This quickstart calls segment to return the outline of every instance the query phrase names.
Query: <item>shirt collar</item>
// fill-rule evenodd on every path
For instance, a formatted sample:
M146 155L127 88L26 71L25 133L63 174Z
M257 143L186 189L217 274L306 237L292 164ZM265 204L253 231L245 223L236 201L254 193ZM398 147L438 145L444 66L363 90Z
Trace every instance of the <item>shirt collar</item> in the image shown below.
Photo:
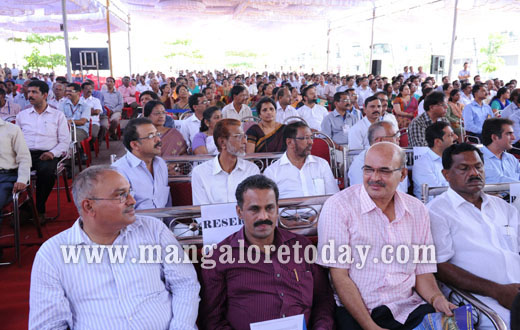
M368 194L363 183L360 192L360 198L361 214L367 213L377 208L376 204L374 203L372 199ZM396 190L394 194L394 206L396 217L394 221L403 216L402 214L399 214L399 210L403 210L405 214L406 213L411 214L406 203L403 202L399 191Z
M285 152L280 159L280 165L292 164L287 155L287 152ZM304 163L304 166L309 163L313 163L317 161L313 155L308 155Z
M143 161L137 157L131 152L128 149L127 151L126 157L130 166L135 168L136 167L140 165Z
M281 229L275 226L274 232L275 232L274 236L273 245L278 247L291 240L297 236L295 234L287 230ZM244 226L234 234L229 241L229 245L235 248L240 247L239 241L242 240L244 241L244 247L248 247L250 245L247 241L245 234L245 228Z
M475 206L471 203L470 203L466 200L450 187L449 187L446 193L446 194L448 198L452 203L454 207L458 207L465 203L469 204L473 206ZM481 209L488 202L488 198L486 194L482 192L480 193L482 200L483 200Z
M427 152L432 160L435 161L442 158L440 157L442 156L440 156L434 152L431 148L430 149L429 147Z
M212 174L215 175L219 174L220 172L224 172L220 165L219 158L220 153L213 158L213 170ZM239 157L237 157L237 162L235 167L232 171L232 172L236 170L237 169L239 170L243 170L245 165L243 159Z
M96 243L91 240L83 229L83 221L80 216L75 222L71 228L68 241L69 241L71 245L79 245L83 244L88 245L96 245ZM136 216L135 220L132 224L128 225L121 230L118 236L119 237L125 236L129 233L133 231L142 226L142 220L140 216Z

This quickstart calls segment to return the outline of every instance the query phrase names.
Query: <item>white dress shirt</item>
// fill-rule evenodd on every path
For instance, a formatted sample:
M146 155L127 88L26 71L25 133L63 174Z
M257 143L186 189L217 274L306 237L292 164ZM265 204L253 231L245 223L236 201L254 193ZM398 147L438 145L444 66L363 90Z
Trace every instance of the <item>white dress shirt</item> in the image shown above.
M191 148L192 142L193 144L193 139L196 134L200 132L201 120L198 119L195 114L192 115L181 122L183 122L181 126L180 131L184 138L188 146Z
M362 168L364 164L365 155L368 149L367 147L366 149L356 156L354 158L351 164L350 164L348 172L349 186L352 186L356 184L363 184L363 172ZM408 193L409 181L408 175L403 181L398 184L397 190L404 193Z
M56 157L60 157L66 153L71 142L71 138L67 120L64 113L48 106L40 115L33 107L19 113L16 118L16 124L20 126L24 135L27 145L30 150L37 150L50 151Z
M116 161L113 165L129 182L133 190L136 202L135 209L145 209L162 208L171 206L171 202L170 189L168 183L168 171L166 163L162 158L155 156L153 162L153 177L146 166L145 162L135 156L132 152L127 151L126 155Z
M520 139L520 107L513 102L512 103L504 108L504 109L501 113L501 117L503 118L507 118L513 121L513 127L515 138L514 143L518 142Z
M64 103L67 99L66 97L62 97L60 100L56 100L56 98L54 97L49 97L47 101L48 105L56 109L60 109L61 106L62 108L62 103Z
M230 118L234 119L241 120L246 117L250 117L253 116L252 112L249 106L242 104L240 112L237 112L235 108L234 107L233 102L232 102L222 108L222 117L225 118Z
M253 96L257 95L258 91L256 84L252 83L249 87L248 85L248 91L251 96Z
M371 124L365 115L362 120L358 121L354 126L352 126L348 133L349 149L355 150L369 148L368 133L368 129Z
M464 94L465 93L460 93L461 97L460 96L460 100L463 104L465 106L471 103L474 99L472 94L469 95L469 97Z
M181 247L170 230L158 219L137 215L135 222L122 229L112 246L106 246L99 263L88 263L83 249L77 263L65 263L61 247L77 247L86 249L99 245L91 241L82 228L79 218L72 227L56 235L44 242L35 257L31 275L29 329L73 329L77 330L94 329L197 329L195 324L198 311L200 286L192 263L179 263L165 262L166 246L174 246L183 251ZM158 263L140 264L140 246L144 246L155 243L161 247L163 261ZM110 263L108 250L115 245L127 247L123 262Z
M211 160L209 160L197 166L193 169L191 182L192 188L192 197L193 205L200 205L220 203L236 202L235 193L238 184L248 177L261 173L257 165L238 157L235 168L229 173L225 172L221 167L219 161L219 154Z
M307 196L313 196L333 194L339 191L337 181L334 177L331 169L327 161L320 157L308 155L303 166L300 170L291 163L286 152L282 157L267 167L263 174L275 182L279 188L280 198L287 198Z
M427 183L429 187L435 187L448 186L448 183L442 174L442 157L438 155L429 148L428 151L416 160L414 162L412 173L414 195L421 200L422 196L422 185Z
M287 105L285 109L286 110L283 110L278 102L277 103L276 117L275 121L282 124L288 124L291 122L296 121L296 119L290 121L290 122L286 123L285 120L290 117L300 117L300 113L293 107L291 105Z
M144 84L144 85L140 83L138 83L135 87L137 92L141 93L145 91L151 91L152 89L148 84Z
M87 104L90 109L99 110L100 110L102 114L103 111L100 100L96 98L91 95L87 99L82 96L81 96L80 100L82 100ZM100 125L100 114L96 114L98 115L91 115L90 117L92 120L92 124L95 125Z
M304 119L307 123L310 128L318 131L321 130L321 124L323 120L328 114L327 108L317 104L313 104L315 105L311 108L306 105L301 106L297 111L300 113L300 117Z
M482 193L482 204L480 210L468 202L449 187L448 191L435 198L427 205L430 214L432 234L436 248L437 263L449 262L479 277L501 284L520 283L519 228L518 212L516 208L499 198ZM473 294L480 300L498 313L507 324L509 324L509 311L492 298Z
M364 100L371 96L375 94L374 93L367 85L366 89L361 88L363 87L358 87L356 91L358 95L358 103L359 107L364 108Z

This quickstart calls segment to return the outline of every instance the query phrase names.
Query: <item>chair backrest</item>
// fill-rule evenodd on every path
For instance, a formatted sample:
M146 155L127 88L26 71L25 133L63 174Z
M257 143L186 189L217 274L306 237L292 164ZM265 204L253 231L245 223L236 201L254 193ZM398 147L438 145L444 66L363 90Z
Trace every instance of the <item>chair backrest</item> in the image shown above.
M331 160L329 147L327 143L323 139L314 137L311 153L312 155L320 157L326 160L329 164L330 165L331 164Z
M241 119L243 131L245 132L254 125L258 123L261 119L257 117L251 116L247 116Z
M169 183L172 200L172 206L185 206L193 204L192 199L192 192L191 181L185 182L171 182Z

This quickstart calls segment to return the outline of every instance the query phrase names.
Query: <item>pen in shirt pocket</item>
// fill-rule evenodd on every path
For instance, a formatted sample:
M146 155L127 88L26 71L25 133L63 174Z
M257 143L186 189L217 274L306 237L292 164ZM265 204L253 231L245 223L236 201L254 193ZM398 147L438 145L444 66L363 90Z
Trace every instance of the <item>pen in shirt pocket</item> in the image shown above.
M299 279L298 274L296 269L294 269L294 271L297 282L299 282Z

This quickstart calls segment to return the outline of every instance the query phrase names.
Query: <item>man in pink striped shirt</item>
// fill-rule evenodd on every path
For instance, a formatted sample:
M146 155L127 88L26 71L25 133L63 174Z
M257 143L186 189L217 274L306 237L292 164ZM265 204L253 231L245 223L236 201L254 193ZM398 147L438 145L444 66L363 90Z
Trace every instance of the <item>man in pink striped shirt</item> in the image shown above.
M426 247L433 244L428 213L425 207L418 199L403 193L396 191L398 184L406 178L405 152L394 143L382 142L373 145L366 153L363 171L363 184L354 185L336 194L327 200L321 212L318 228L318 264L329 268L335 291L337 329L413 329L420 323L425 315L437 311L452 315L451 310L456 307L448 302L438 288L432 273L436 272L435 249ZM349 256L345 251L352 252Z

